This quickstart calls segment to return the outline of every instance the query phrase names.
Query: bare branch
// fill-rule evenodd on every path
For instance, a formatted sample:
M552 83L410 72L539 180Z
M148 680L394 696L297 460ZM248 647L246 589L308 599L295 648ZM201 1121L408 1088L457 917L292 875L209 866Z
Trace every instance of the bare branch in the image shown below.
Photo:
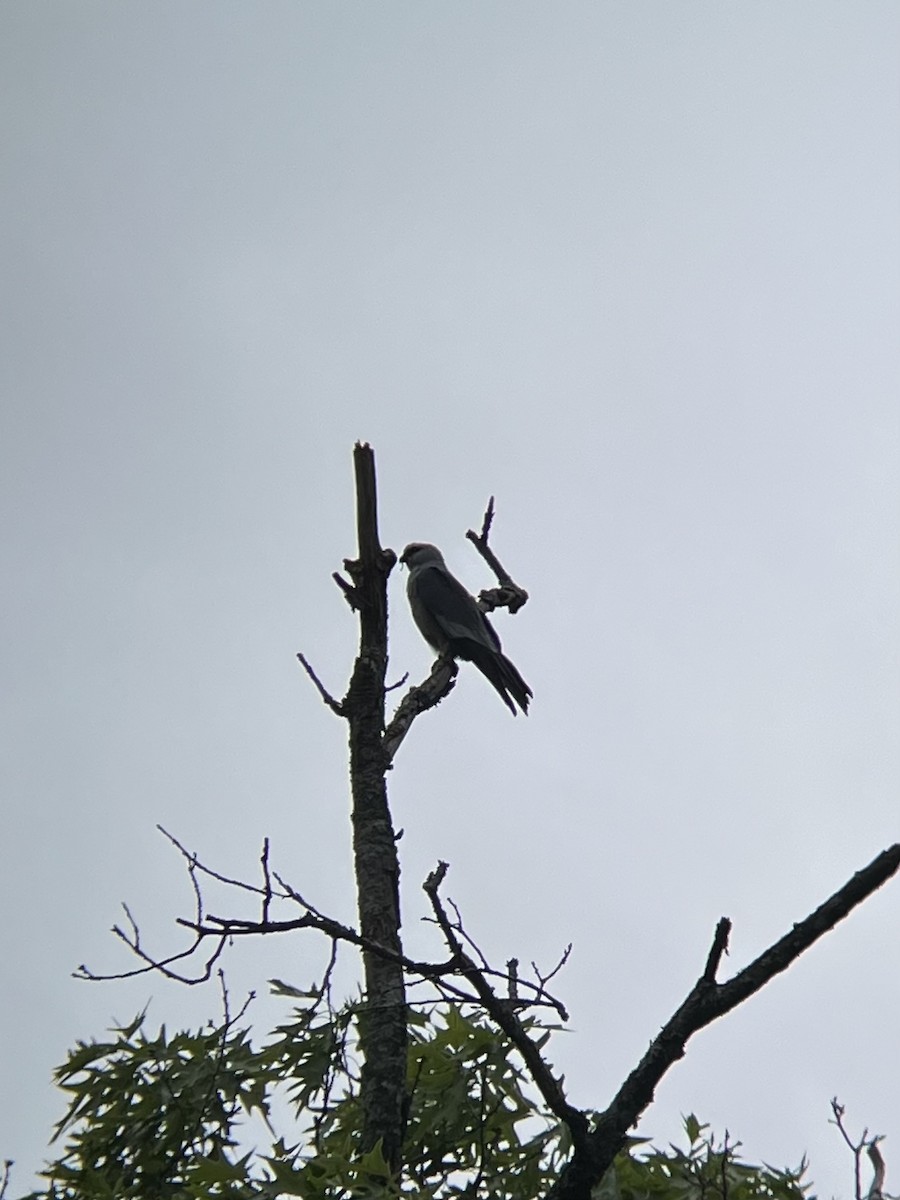
M494 515L494 497L491 495L483 520L481 533L477 534L471 529L467 531L466 538L471 541L495 575L501 587L480 591L478 600L479 606L483 612L491 612L500 607L505 607L513 615L528 601L528 593L515 582L488 545L489 534Z
M884 1182L886 1174L886 1165L883 1157L878 1147L878 1143L883 1137L875 1137L868 1145L867 1152L874 1169L874 1177L868 1193L867 1200L882 1200Z
M207 934L197 933L191 946L181 952L159 959L147 953L142 947L139 930L127 906L123 905L131 927L131 933L127 934L118 926L112 927L114 932L145 965L125 972L101 974L90 971L84 963L73 973L73 977L90 981L103 981L132 978L155 970L172 980L192 986L206 982L212 977L212 969L224 949L228 939L228 934L217 933L218 940L213 951L206 961L201 974L197 976L188 976L171 970L171 964L192 959Z
M337 939L332 939L329 961L323 974L322 982L316 990L317 994L310 1010L310 1017L314 1014L322 1002L325 1002L329 1015L334 1015L331 1000L331 980L337 961L337 956L339 943Z
M346 711L342 703L338 701L327 691L315 672L311 665L302 653L298 652L296 656L305 669L308 675L316 687L324 703L337 715L342 717L346 716Z
M518 976L519 960L514 957L507 960L508 994L509 1001L516 1001L519 999L518 982L519 984Z
M471 531L468 532L467 536L477 543L482 545L487 546L491 526L493 522L494 514L494 496L490 495L488 503L484 515L480 535L476 535Z
M852 1140L849 1135L843 1122L843 1118L845 1111L845 1107L834 1097L831 1102L831 1107L834 1119L831 1123L835 1124L849 1148L855 1151L858 1147ZM864 1144L865 1132L862 1139Z
M451 928L461 941L468 945L477 957L479 970L483 973L487 973L491 971L490 965L484 953L464 927L461 914L459 908L452 898L448 897L446 903L453 911L454 917Z
M201 862L195 853L188 851L176 837L170 833L162 825L157 825L157 828L170 843L176 847L185 859L189 866L189 870L199 872L225 885L247 891L265 897L265 888L226 876L210 868Z
M176 918L176 923L195 935L189 947L169 956L157 957L143 947L140 930L127 904L123 904L127 927L114 926L113 932L141 962L141 966L122 972L98 974L82 964L74 974L77 978L94 981L129 978L156 971L173 980L191 985L207 982L227 945L235 938L276 935L310 928L331 939L333 959L339 943L346 943L404 969L412 983L427 984L445 1001L461 1004L478 1004L478 997L451 981L462 972L455 956L444 962L418 961L392 949L319 911L270 867L270 844L265 838L260 859L263 875L263 887L228 877L202 863L195 854L187 850L177 838L160 826L160 831L183 857L195 899L195 912L193 918ZM259 920L236 917L222 917L206 911L199 880L200 875L261 897L262 914ZM551 1007L565 1016L563 1006L542 987L542 982L519 981L528 994L519 1000L519 1007ZM302 916L279 920L271 917L271 905L274 900L296 904L304 911ZM203 960L198 972L191 974L173 969L175 964L193 962L207 943L213 947ZM486 968L486 973L509 984L509 975Z
M485 974L465 952L439 896L439 889L448 871L448 864L441 861L423 885L448 946L460 965L461 972L470 982L486 1012L507 1036L521 1055L534 1082L551 1111L567 1126L577 1152L584 1152L588 1134L588 1124L585 1114L568 1103L559 1082L555 1078L543 1058L537 1045L528 1034L509 1002L498 997L491 987Z
M724 917L718 922L713 941L703 973L702 978L709 982L715 982L716 975L723 955L728 953L728 943L732 926L730 919Z
M685 1054L687 1041L696 1032L739 1005L794 962L808 948L897 872L900 862L900 844L894 844L853 877L829 899L729 981L717 984L713 977L725 947L727 930L720 920L703 972L682 1004L665 1025L635 1069L629 1075L606 1110L599 1116L586 1145L579 1146L548 1195L553 1200L585 1200L624 1144L628 1132L653 1099L656 1087L670 1067Z
M557 963L548 974L544 975L539 971L536 963L532 961L531 966L538 983L536 990L537 997L544 1000L557 1010L562 1020L567 1022L569 1018L568 1012L561 1002L547 992L546 986L562 969L567 963L572 951L572 943L569 943L566 947ZM525 986L535 986L529 984Z
M882 1200L886 1166L878 1145L883 1139L883 1135L877 1135L870 1139L868 1129L864 1128L858 1141L853 1140L844 1123L845 1107L834 1097L831 1102L833 1117L831 1123L837 1127L843 1139L854 1155L854 1192L855 1200L863 1200L862 1175L862 1151L866 1151L873 1165L874 1173L873 1180L864 1200Z
M430 675L423 683L412 687L400 703L383 734L382 743L387 764L391 764L395 755L416 717L436 705L450 693L454 686L458 668L454 660L447 658L438 658L433 665Z
M342 577L338 572L333 572L332 578L341 591L350 608L354 611L360 610L360 597L356 588ZM345 568L348 568L348 560L345 560Z
M262 913L261 918L263 922L269 920L269 910L272 897L271 879L269 869L269 840L267 836L264 839L261 861L264 883L264 892L262 904Z

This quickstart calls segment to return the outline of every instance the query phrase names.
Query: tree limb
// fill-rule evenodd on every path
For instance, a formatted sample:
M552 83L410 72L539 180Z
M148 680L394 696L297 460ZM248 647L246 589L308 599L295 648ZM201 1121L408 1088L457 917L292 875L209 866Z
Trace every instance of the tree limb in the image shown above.
M490 496L484 516L480 535L469 529L465 535L475 546L479 553L497 577L500 587L481 591L478 598L479 607L485 612L491 612L500 607L506 607L511 614L515 614L528 600L528 593L516 583L502 565L488 544L489 534L494 515L494 497Z
M455 685L458 667L454 660L447 658L438 658L433 665L430 675L422 684L411 687L397 708L383 735L383 747L387 763L392 764L395 755L416 717L436 705L448 695Z
M628 1132L654 1098L654 1090L670 1067L684 1055L687 1042L693 1034L739 1005L794 962L808 948L895 874L900 864L900 844L895 844L862 869L819 907L729 981L717 984L714 975L727 941L728 926L720 921L703 973L620 1088L610 1105L598 1118L585 1144L575 1146L573 1156L548 1194L548 1200L589 1200L592 1187L601 1179L625 1143Z
M296 656L299 661L316 687L324 703L337 715L342 717L346 715L343 705L332 697L326 689L311 665L303 654L298 652Z
M585 1152L588 1124L585 1114L568 1103L561 1087L543 1058L537 1045L528 1034L515 1011L514 1004L497 996L488 982L484 972L466 953L460 940L446 913L439 895L439 890L448 869L448 863L440 862L423 885L448 946L459 964L461 973L468 979L486 1012L503 1031L520 1053L535 1084L550 1109L569 1129L574 1145Z

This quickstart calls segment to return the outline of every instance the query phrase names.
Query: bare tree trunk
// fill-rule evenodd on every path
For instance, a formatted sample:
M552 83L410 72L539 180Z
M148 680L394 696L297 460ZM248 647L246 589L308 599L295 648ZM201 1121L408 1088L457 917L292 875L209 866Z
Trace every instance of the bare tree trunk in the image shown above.
M354 586L346 598L359 613L361 634L359 652L344 705L349 724L353 838L361 935L396 955L401 955L398 857L385 784L387 761L382 741L385 723L385 677L387 665L387 579L396 557L381 548L378 535L374 455L368 445L357 445L354 450L357 497L358 560L344 562ZM381 1141L383 1156L395 1173L400 1169L404 1128L407 1045L406 1003L403 970L398 962L369 952L364 953L365 999L360 1021L361 1048L364 1060L361 1083L364 1153Z

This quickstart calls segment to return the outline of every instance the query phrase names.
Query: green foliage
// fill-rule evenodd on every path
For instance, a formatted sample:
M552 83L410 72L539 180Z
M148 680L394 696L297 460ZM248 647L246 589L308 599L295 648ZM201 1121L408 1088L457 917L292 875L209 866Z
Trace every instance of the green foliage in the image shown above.
M541 1114L528 1090L526 1078L505 1039L482 1020L470 1020L457 1008L448 1006L428 1017L412 1013L408 1084L411 1095L410 1117L404 1149L409 1181L419 1194L438 1197L460 1195L520 1198L539 1195L553 1181L566 1158L569 1146L566 1130Z
M691 1114L684 1118L684 1128L688 1144L687 1151L671 1144L667 1150L651 1148L636 1156L630 1151L623 1152L616 1160L614 1167L594 1190L593 1200L803 1200L808 1186L801 1181L807 1168L804 1160L796 1170L777 1170L768 1166L743 1163L738 1156L739 1142L730 1142L728 1133L719 1143L707 1127Z
M79 1043L55 1074L56 1083L72 1097L67 1111L55 1130L55 1139L67 1133L66 1152L47 1169L48 1197L155 1197L247 1194L236 1185L245 1178L248 1156L237 1157L234 1133L240 1114L258 1110L266 1119L269 1078L245 1031L232 1029L230 1023L193 1033L183 1031L170 1039L164 1026L155 1037L147 1036L142 1013L130 1025L113 1028L113 1041Z
M471 1019L457 1007L443 1006L428 1014L410 1012L409 1108L403 1181L392 1180L379 1150L361 1155L354 1005L322 1012L321 998L281 985L275 992L303 1001L257 1050L232 1020L194 1033L148 1035L144 1013L105 1042L79 1043L56 1075L72 1101L56 1132L65 1139L64 1153L46 1169L47 1189L27 1200L163 1200L168 1197L227 1200L297 1196L306 1198L477 1197L493 1200L525 1200L545 1193L570 1152L566 1131L540 1112L510 1044L481 1018ZM740 1164L727 1141L718 1147L694 1117L685 1120L688 1150L623 1152L594 1195L603 1200L803 1200L799 1174ZM251 1149L248 1120L254 1113L265 1146ZM274 1114L291 1125L290 1139L274 1130Z

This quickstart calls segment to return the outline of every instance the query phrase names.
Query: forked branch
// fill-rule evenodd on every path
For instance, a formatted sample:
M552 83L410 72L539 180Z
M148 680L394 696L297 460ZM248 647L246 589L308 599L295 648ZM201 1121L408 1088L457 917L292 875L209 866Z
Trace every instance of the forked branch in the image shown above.
M494 497L490 496L479 534L470 529L466 534L467 539L471 541L498 579L499 588L482 590L479 594L479 605L484 612L490 612L500 607L506 607L511 614L515 614L529 599L527 591L515 583L511 576L502 565L488 544L489 535L494 516Z
M730 925L725 918L719 922L704 969L693 988L650 1046L643 1058L623 1083L610 1105L599 1117L584 1144L576 1145L571 1159L548 1195L553 1200L589 1200L591 1188L599 1181L625 1143L628 1132L653 1100L655 1089L669 1068L684 1055L688 1040L696 1032L738 1006L793 963L807 949L895 874L900 866L900 843L889 847L808 916L730 980L719 984L714 977L726 948Z
M534 1082L551 1112L569 1128L575 1148L585 1149L588 1127L586 1115L568 1103L560 1083L553 1075L536 1042L531 1038L516 1011L516 1001L499 997L489 983L486 972L466 952L461 941L459 924L451 922L438 892L448 869L448 864L441 861L423 885L448 946L460 966L461 971L476 992L483 1008L519 1051ZM511 992L517 989L518 979L510 972Z

